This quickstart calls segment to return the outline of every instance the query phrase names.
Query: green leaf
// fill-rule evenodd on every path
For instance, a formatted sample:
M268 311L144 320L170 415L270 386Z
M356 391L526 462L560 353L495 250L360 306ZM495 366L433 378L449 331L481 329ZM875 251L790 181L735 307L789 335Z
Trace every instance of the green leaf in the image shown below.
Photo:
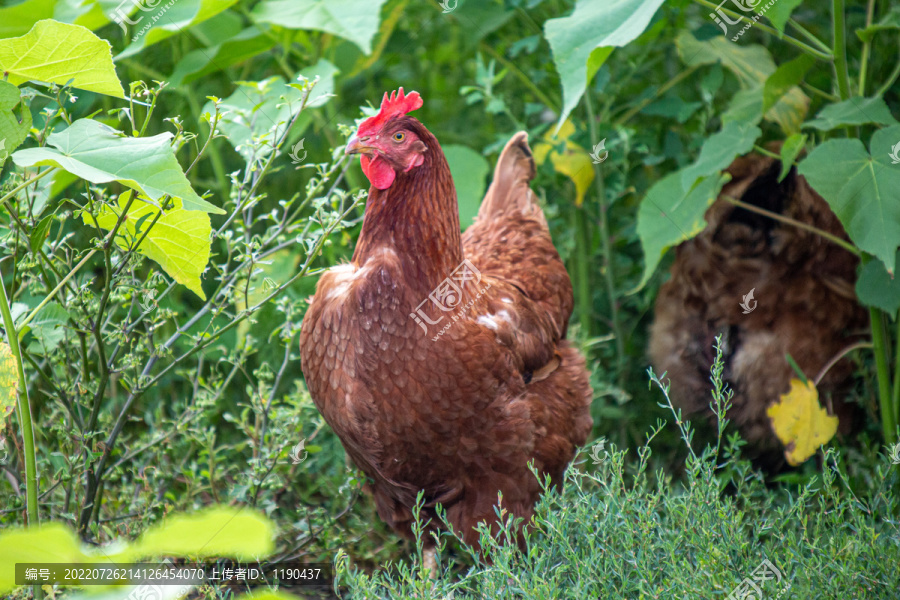
M224 215L223 210L209 203L196 194L184 174L170 146L171 132L145 138L124 137L121 132L91 119L80 119L64 130L51 134L47 142L55 148L31 148L17 151L12 156L15 163L20 167L43 166L58 166L82 178L97 184L117 181L142 193L157 202L165 195L182 199L185 210L198 210Z
M634 292L643 287L651 277L663 256L669 248L693 237L703 231L707 224L704 215L707 209L716 199L726 178L715 175L702 179L692 190L683 185L683 173L676 171L663 178L651 187L641 204L638 211L637 232L641 242L645 258L645 266L642 278Z
M122 98L126 97L115 72L109 43L82 26L60 23L49 19L37 22L30 32L20 37L0 40L0 70L9 74L8 81L16 86L26 81L37 81L62 85L70 85L75 88Z
M561 80L563 91L563 107L557 123L560 127L580 100L588 84L588 60L591 59L590 71L593 75L608 57L614 47L622 47L633 41L644 32L663 0L577 0L574 12L570 16L547 20L544 26L545 36L551 47L555 64ZM596 49L603 50L592 56Z
M20 102L20 91L16 86L4 81L0 81L0 164L5 161L9 154L24 141L32 124L31 112L24 102ZM18 105L19 111L15 110Z
M238 153L248 162L268 155L272 145L283 133L284 129L300 108L303 92L287 83L280 77L272 77L263 81L250 83L238 82L239 87L236 92L221 102L220 109L227 112L220 121L221 130ZM329 101L334 87L334 75L338 72L336 67L323 59L314 65L301 71L300 75L309 79L319 76L319 80L308 99L307 107L318 107ZM253 140L265 136L269 144L256 150L253 146ZM302 115L292 135L302 130L305 126ZM210 101L204 106L203 111L212 113L215 109Z
M803 127L811 127L819 130L826 131L842 127L860 125L872 123L882 125L892 125L897 124L897 120L893 117L887 105L881 97L872 97L870 98L853 98L837 103L828 105L819 112L815 119L804 123Z
M876 307L893 316L900 310L900 277L892 276L887 271L883 263L878 260L870 260L862 267L856 285L856 292L859 302L865 306ZM895 265L900 259L900 251L895 257Z
M889 273L894 273L897 248L900 244L900 202L897 197L900 186L900 164L892 164L890 159L893 145L900 141L900 125L875 131L871 139L869 153L859 139L832 139L818 146L799 166L799 173L806 177L811 186L826 200L843 225L852 241L861 249L879 258L886 266Z
M681 171L681 183L684 190L689 190L698 179L714 174L728 167L737 156L750 152L755 142L762 134L761 130L754 125L743 125L733 122L725 125L721 131L713 135L704 143L699 156L693 164Z
M28 346L28 351L35 354L45 355L56 348L65 336L63 328L69 319L69 314L62 306L55 302L50 302L43 307L29 324L30 330L36 339Z
M181 206L181 201L176 199L174 207L164 212L149 231L137 249L139 253L158 263L167 274L205 300L200 278L208 263L211 246L211 231L210 218L205 212L184 210ZM138 198L132 203L116 241L121 248L130 248L141 238L160 211L157 207ZM129 191L119 197L116 211L105 205L97 219L97 224L107 230L112 230L133 193ZM81 216L86 225L94 225L94 218L85 211Z
M459 210L460 222L464 230L471 223L478 211L486 189L486 179L490 169L488 161L479 153L466 146L451 144L442 147L451 171L456 188Z
M782 145L780 154L781 158L781 171L778 180L779 183L784 180L793 165L796 158L805 146L807 139L806 134L795 134L788 137Z
M764 114L766 119L779 124L785 133L789 135L797 132L807 112L810 100L797 86L790 88L767 110L763 110L765 82L776 72L776 66L767 48L759 45L740 46L720 36L702 41L697 40L690 32L682 31L675 40L683 62L689 66L720 62L736 76L744 90L736 94L722 122L748 120L758 123L758 114Z
M47 236L54 217L52 214L43 218L34 229L31 234L29 239L32 252L37 253L40 251Z
M803 54L798 57L779 66L774 73L766 79L763 92L763 112L767 111L775 105L781 98L802 81L808 71L815 63L815 59L809 55Z
M249 509L215 506L190 515L179 514L167 517L163 522L147 530L125 554L132 558L163 556L199 557L218 557L225 556L243 560L257 560L269 556L274 548L273 540L275 533L274 524L264 516Z
M685 123L697 110L703 106L703 102L686 102L679 96L674 96L665 97L652 103L645 107L640 112L644 114L658 116L674 119L679 123Z
M10 346L5 342L0 342L0 427L4 426L5 421L14 410L16 405L19 380L18 367L16 359L11 350Z
M373 37L378 30L381 9L386 0L264 0L254 7L251 16L256 22L272 24L293 29L312 30L322 31L336 35L353 43L366 54L371 54Z
M20 562L45 563L50 562L87 562L91 559L82 551L77 537L71 529L59 523L47 523L38 527L10 529L0 533L0 593L5 593L15 589L15 563Z
M878 23L872 25L866 28L856 30L856 34L862 42L870 42L879 31L894 30L900 29L900 6L895 5L891 7L890 11L881 18Z
M213 17L235 4L238 0L179 0L169 7L169 3L160 6L161 2L152 8L140 4L140 10L132 14L130 19L137 22L133 26L135 30L129 46L117 56L117 60L131 56L150 46L178 33L184 32L192 27ZM149 25L149 29L143 28Z
M783 33L786 24L794 10L801 4L803 0L778 0L768 8L764 14L778 31Z

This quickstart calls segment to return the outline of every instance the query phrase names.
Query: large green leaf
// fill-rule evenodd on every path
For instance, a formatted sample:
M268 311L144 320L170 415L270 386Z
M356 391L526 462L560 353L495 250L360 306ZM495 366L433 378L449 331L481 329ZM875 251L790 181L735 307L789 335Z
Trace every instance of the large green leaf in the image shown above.
M555 64L562 83L563 93L563 107L558 122L560 127L581 98L589 81L610 54L613 48L625 46L644 32L663 0L578 0L571 16L547 20L544 26L545 36L551 47Z
M186 210L200 210L224 215L223 210L202 199L192 188L181 168L170 145L172 134L167 133L145 138L124 137L119 131L91 119L80 119L64 130L50 135L47 142L54 148L33 148L16 151L11 157L19 167L42 166L57 166L93 183L105 183L117 181L142 193L156 202L165 195L181 199Z
M704 143L699 156L693 164L681 171L683 189L690 190L698 179L718 172L729 166L736 156L748 153L762 133L760 129L754 125L731 122L724 126L722 130L712 136Z
M238 82L238 89L230 96L221 102L220 109L225 113L220 122L221 130L235 149L246 161L268 155L271 150L271 146L254 149L253 140L266 136L271 144L282 135L284 129L299 109L304 92L287 83L280 77L272 77L260 82ZM301 71L300 75L309 79L319 76L319 80L307 101L307 107L316 107L324 104L330 99L334 86L334 75L338 72L336 67L322 58L317 64ZM213 112L213 105L210 101L204 106L203 112ZM296 130L303 129L300 123Z
M818 146L799 166L799 173L806 177L812 187L827 201L854 243L860 248L880 259L886 266L889 273L894 273L897 248L900 244L900 164L892 164L890 158L892 147L900 138L900 125L876 131L871 140L869 153L859 139L832 139Z
M352 42L366 54L372 53L372 40L378 29L381 9L386 0L264 0L254 7L251 16L256 22L273 24L293 29L315 30L331 33Z
M771 108L794 87L801 83L806 74L815 64L815 59L808 55L803 54L798 57L779 66L765 81L763 93L763 112L767 111Z
M717 175L710 176L702 180L692 189L683 185L683 172L674 172L665 177L652 186L641 203L638 212L637 232L641 242L645 258L645 266L642 278L636 289L643 287L652 275L666 251L671 247L692 238L701 232L707 224L703 214L717 197L725 179Z
M459 208L460 222L464 230L471 223L478 211L485 192L486 184L486 178L490 170L487 160L479 153L466 146L460 145L445 145L443 150L451 171L456 188Z
M883 263L878 260L869 260L861 269L856 285L856 293L860 303L881 309L891 316L896 315L900 305L900 277L892 276L887 272ZM894 261L900 261L900 251Z
M113 4L109 9L111 13L120 1L116 0L27 0L12 6L0 8L0 39L16 37L26 34L39 20L52 19L65 23L72 23L94 30L110 21L104 14L101 4Z
M32 124L31 112L24 102L20 103L20 91L16 86L4 81L0 81L0 165L5 161L9 154L23 142Z
M157 556L212 557L226 556L244 560L258 560L271 554L274 548L273 540L275 533L274 525L270 520L253 510L221 506L217 506L189 515L178 514L167 518L161 523L147 530L126 553L133 558Z
M884 100L880 97L873 97L869 98L853 98L824 107L813 120L807 122L803 126L826 131L835 129L840 127L853 126L873 123L881 125L892 125L897 123Z
M141 9L131 15L129 20L137 22L133 25L134 31L131 38L132 43L121 53L116 58L117 60L136 54L144 48L159 42L171 36L184 31L215 16L235 4L238 0L179 0L172 5L159 3L153 8Z
M165 211L137 248L138 252L157 262L165 272L205 300L200 278L208 263L211 244L211 231L210 218L205 212L183 210L180 200L175 200L175 206ZM129 248L144 234L159 212L158 208L138 198L132 203L116 241L120 247ZM129 191L120 196L117 211L106 205L97 217L97 224L107 230L112 230L133 193ZM85 211L81 217L87 225L94 225L94 218Z
M41 20L28 33L20 37L0 40L0 70L9 74L8 81L16 86L26 81L36 81L60 84L121 98L126 97L115 72L109 43L103 40L84 27L50 20Z

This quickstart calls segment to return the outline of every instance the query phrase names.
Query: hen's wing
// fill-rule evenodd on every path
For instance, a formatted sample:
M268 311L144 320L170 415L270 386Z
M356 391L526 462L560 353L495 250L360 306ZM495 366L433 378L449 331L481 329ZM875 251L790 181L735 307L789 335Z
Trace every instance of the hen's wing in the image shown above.
M522 361L524 370L533 373L557 359L553 350L566 333L568 320L573 309L573 291L567 272L553 244L545 218L529 185L536 171L526 132L519 132L507 143L498 161L492 182L473 225L466 230L463 236L464 251L467 257L493 283L487 305L480 317L482 323L495 330L501 342L513 348Z

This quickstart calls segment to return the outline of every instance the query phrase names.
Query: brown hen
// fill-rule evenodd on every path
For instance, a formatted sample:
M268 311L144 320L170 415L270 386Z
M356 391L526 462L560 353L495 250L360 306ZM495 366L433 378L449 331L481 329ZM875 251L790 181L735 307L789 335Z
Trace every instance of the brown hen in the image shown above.
M363 122L346 151L361 154L362 168L372 184L360 236L351 263L333 268L322 276L303 322L300 342L303 373L315 404L342 442L350 458L365 473L381 519L409 537L417 493L424 492L424 518L437 525L435 505L442 504L452 525L469 544L477 545L476 523L484 521L495 527L495 507L501 492L503 508L528 522L541 488L527 463L559 484L577 446L585 442L592 425L589 409L592 394L583 357L564 340L573 303L571 283L550 236L545 218L529 186L535 169L525 132L514 135L500 156L493 181L474 224L461 236L454 183L439 143L419 121L405 114L423 104L418 94L401 91L383 100L380 114Z
M724 379L734 392L733 408L727 415L751 444L750 454L775 470L781 465L783 447L775 436L765 409L787 392L794 373L784 355L789 354L810 379L815 378L826 365L854 340L853 333L865 324L865 314L855 299L856 256L816 234L739 207L721 198L725 195L847 239L842 226L823 199L793 169L779 184L780 162L754 153L737 159L728 169L732 178L706 214L708 225L700 235L678 246L670 280L662 286L656 302L649 352L654 369L669 374L673 402L687 412L711 415L710 374L715 336L724 335ZM821 402L840 418L840 431L851 429L852 407L843 402L853 365L845 359L833 364L818 386ZM741 306L743 297L753 290L755 294Z

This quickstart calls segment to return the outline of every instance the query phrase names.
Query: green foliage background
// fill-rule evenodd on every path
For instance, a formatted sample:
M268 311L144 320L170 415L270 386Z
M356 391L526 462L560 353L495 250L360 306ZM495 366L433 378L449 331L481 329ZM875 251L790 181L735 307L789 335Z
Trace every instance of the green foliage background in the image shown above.
M778 0L746 34L733 24L725 37L710 15L718 6L705 0L458 0L147 0L140 6L108 0L15 0L0 7L0 124L2 273L11 321L21 344L20 400L27 390L32 412L40 519L66 525L59 535L76 545L135 539L169 515L222 504L264 515L276 526L273 560L337 561L348 597L428 597L429 593L554 599L570 588L577 597L725 596L766 555L794 575L793 596L882 598L900 585L896 572L880 568L900 559L896 468L885 458L900 415L900 295L893 277L900 244L900 166L890 158L900 152L900 10L886 1L833 1L833 6ZM529 557L499 547L483 568L452 542L442 589L433 589L419 562L421 546L401 541L379 521L339 443L318 415L304 387L295 344L316 273L350 257L361 223L367 180L341 149L356 120L378 106L383 93L401 86L421 93L426 103L415 115L440 139L457 183L462 223L472 222L499 150L514 132L527 129L540 166L534 184L577 292L572 334L590 359L595 433L624 451L610 463L581 459L565 493L545 500ZM874 351L854 354L859 374L853 397L867 410L867 425L856 438L766 485L739 457L737 437L720 453L699 451L707 443L721 449L727 434L699 424L698 435L660 423L673 417L659 389L647 390L645 349L654 300L677 244L702 230L704 212L722 186L721 172L734 157L783 140L782 160L796 164L842 220L863 263L857 293L871 310ZM27 523L29 455L19 413L1 425L9 460L0 466L0 526L10 531ZM28 67L27 53L41 47L45 62ZM394 564L389 575L366 573Z

